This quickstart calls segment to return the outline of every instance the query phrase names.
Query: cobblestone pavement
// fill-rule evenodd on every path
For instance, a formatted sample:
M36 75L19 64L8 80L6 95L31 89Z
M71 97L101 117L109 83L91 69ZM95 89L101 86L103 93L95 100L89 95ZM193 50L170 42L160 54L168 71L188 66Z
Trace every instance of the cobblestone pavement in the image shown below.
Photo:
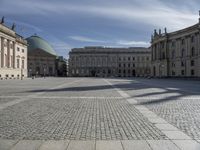
M27 99L18 103L13 103L0 111L0 139L9 139L14 140L18 139L35 140L60 140L64 139L75 140L152 140L162 140L168 138L159 129L138 111L134 106L129 104L116 90L102 79L93 79L87 78L83 79L75 78L64 79L55 78L49 79L43 79L16 81L0 81L0 98L15 101L14 98L17 99L23 97ZM2 101L2 103L7 103L7 101Z
M137 101L139 103L136 105L144 105L159 116L165 119L166 121L175 126L188 135L194 139L200 139L200 81L179 80L171 79L149 79L151 80L145 79L122 79L124 80L111 79L112 83L119 87Z

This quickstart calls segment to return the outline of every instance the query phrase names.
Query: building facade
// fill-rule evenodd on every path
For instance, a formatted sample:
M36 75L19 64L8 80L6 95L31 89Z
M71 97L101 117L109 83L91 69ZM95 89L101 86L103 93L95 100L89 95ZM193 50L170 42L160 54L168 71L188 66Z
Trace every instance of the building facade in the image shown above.
M56 61L57 57L56 53L49 43L40 37L35 35L28 38L27 37L28 47L28 76L30 77L34 76L38 77L49 76L57 76Z
M150 71L151 55L150 49L146 48L115 48L93 47L86 47L84 48L78 48L72 49L70 53L69 54L69 76L90 77L129 77L142 76L146 76L150 75Z
M163 32L162 34L160 29L158 33L155 29L154 34L152 37L151 45L152 55L152 76L159 77L200 77L200 20L199 23L192 26L175 32L169 33L168 34L166 28L164 34Z
M5 78L9 79L10 78L18 78L27 77L27 41L24 39L14 31L14 25L10 28L4 25L4 21L2 20L0 24L0 77L1 79Z

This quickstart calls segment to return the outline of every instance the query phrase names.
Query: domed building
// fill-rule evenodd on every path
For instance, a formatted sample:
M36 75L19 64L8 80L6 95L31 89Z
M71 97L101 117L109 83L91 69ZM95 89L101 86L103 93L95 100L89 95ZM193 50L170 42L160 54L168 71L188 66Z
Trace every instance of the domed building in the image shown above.
M56 63L57 54L49 43L40 37L35 35L26 39L28 43L28 75L31 76L57 76Z

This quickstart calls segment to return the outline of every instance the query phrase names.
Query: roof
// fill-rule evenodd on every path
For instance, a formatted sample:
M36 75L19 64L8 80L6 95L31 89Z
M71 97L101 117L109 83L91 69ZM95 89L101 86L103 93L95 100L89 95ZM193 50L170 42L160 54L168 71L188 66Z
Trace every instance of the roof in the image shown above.
M37 49L40 49L52 55L57 56L56 52L55 51L49 43L40 37L38 36L33 35L35 36L32 36L26 39L28 43L28 51L33 51Z
M76 48L72 49L70 53L149 53L152 51L148 48L142 47L136 47L122 48L102 47L85 47L83 48Z

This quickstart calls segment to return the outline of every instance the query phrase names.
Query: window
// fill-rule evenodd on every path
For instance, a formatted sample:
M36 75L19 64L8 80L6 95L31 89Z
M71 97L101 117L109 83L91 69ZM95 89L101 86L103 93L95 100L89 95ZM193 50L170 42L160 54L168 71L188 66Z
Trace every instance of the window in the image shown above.
M121 61L121 57L119 57L119 61Z
M185 43L185 39L182 39L181 44L184 45Z
M175 41L172 42L172 47L175 47Z
M165 46L164 42L163 44L162 42L162 48L166 47Z
M21 60L17 59L17 68L20 68L20 61Z
M175 54L176 56L175 51L174 49L171 54L172 56L171 57L172 59L176 57Z
M121 70L117 71L120 73L121 73Z
M130 64L128 64L128 67L130 67Z
M121 63L120 62L119 67L121 67Z
M135 64L133 62L133 67L135 67Z
M126 57L124 57L123 59L125 62L126 58Z
M124 67L126 67L126 64L124 64Z
M195 73L193 69L192 68L191 72L192 77Z
M130 57L128 57L129 62L130 61Z
M22 49L22 53L24 53L24 49Z
M195 56L195 51L194 47L192 47L191 52L191 56Z
M186 56L185 55L185 49L182 49L181 54L182 57Z
M181 75L185 75L185 71L183 70L181 70Z
M132 60L135 60L135 57L132 57Z
M191 66L194 66L195 63L194 60L191 60Z
M24 69L24 60L22 60L22 69Z
M163 51L162 55L162 59L165 59L165 53Z
M191 42L194 43L194 36L191 37Z
M20 49L21 48L17 47L17 51L20 51Z
M176 75L175 71L172 71L172 75L175 76Z
M185 65L185 64L182 60L181 65L183 68Z
M149 57L146 57L147 62L149 59Z

